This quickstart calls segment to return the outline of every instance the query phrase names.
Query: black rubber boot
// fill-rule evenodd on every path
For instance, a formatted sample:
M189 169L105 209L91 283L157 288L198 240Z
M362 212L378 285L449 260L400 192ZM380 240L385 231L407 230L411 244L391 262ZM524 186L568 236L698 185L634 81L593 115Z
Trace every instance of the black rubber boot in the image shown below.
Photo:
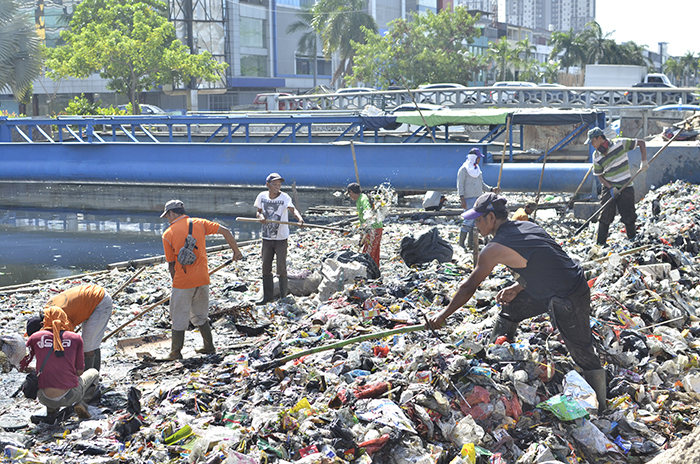
M289 293L288 288L288 276L284 275L286 276L279 276L279 283L280 299L285 298L288 294Z
M598 414L602 414L607 408L607 391L606 370L601 368L601 369L583 371L583 377L596 393L596 397L599 405Z
M263 299L257 302L256 301L256 305L263 305L274 300L274 275L265 275L262 277L263 291Z
M171 361L175 360L182 359L181 351L184 346L185 331L180 331L172 330L171 351L167 357L157 359L160 361Z
M465 232L460 230L459 240L458 245L463 248L466 248L465 239L466 241L467 233Z
M100 371L101 363L101 352L100 348L99 348L95 350L95 354L93 366L98 372Z
M626 234L628 239L631 240L635 239L636 233L636 223L631 223L629 224L625 223Z
M93 351L92 352L88 352L84 353L84 370L86 371L91 368L94 368L96 357L96 353L97 352Z
M605 224L601 222L600 221L598 225L597 240L597 244L601 246L605 245L607 241L609 230L609 224Z
M203 340L203 347L195 350L197 353L204 354L213 354L216 350L213 341L213 336L210 324L208 322L198 327Z
M505 335L509 340L513 341L519 324L518 322L511 321L501 317L502 316L497 316L497 318L491 333L489 344L493 344L498 337Z

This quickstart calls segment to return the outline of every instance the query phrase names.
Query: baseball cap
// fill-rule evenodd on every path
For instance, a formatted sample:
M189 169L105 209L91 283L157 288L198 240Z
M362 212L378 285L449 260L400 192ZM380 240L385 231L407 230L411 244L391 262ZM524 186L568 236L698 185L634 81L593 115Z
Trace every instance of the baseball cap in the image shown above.
M37 316L33 316L27 320L26 327L26 332L28 336L30 336L43 328L43 318Z
M286 181L281 177L280 174L276 173L272 172L274 173L269 174L266 179L266 183L269 183L276 180L281 180L282 182Z
M605 135L604 130L598 127L594 128L590 129L587 134L587 139L585 143L586 144L590 144L591 140L596 137Z
M469 152L469 154L473 154L479 156L477 157L483 158L484 156L478 148L472 148Z
M460 215L465 219L474 219L491 211L507 211L506 205L507 199L494 193L488 192L490 193L485 193L478 197L473 207Z
M160 217L164 217L167 213L168 212L175 209L184 209L184 204L183 202L179 200L174 199L169 201L165 204L164 210Z

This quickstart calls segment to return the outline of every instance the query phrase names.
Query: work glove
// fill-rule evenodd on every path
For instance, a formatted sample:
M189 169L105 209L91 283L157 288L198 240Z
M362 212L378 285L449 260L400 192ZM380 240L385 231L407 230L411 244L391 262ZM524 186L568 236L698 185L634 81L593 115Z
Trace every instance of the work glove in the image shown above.
M618 191L615 187L611 187L609 188L609 192L611 196L611 198L613 198L614 199L618 193Z
M641 162L640 171L644 171L648 169L649 166L648 161L644 160Z

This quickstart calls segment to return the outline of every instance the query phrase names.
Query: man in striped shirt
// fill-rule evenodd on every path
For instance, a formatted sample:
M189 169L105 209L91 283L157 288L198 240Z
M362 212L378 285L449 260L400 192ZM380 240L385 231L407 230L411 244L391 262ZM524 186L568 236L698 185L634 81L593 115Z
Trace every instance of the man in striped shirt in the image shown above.
M631 178L631 173L629 165L628 152L639 146L641 153L641 162L640 171L648 169L646 143L640 139L617 138L612 141L607 140L602 129L597 127L589 130L586 144L590 144L595 150L593 156L594 172L603 186L601 201L601 205L608 203L600 214L597 238L597 243L602 246L606 243L610 226L618 211L625 226L627 237L631 240L636 236L635 193L631 182L621 193L620 190ZM612 201L608 202L612 197Z

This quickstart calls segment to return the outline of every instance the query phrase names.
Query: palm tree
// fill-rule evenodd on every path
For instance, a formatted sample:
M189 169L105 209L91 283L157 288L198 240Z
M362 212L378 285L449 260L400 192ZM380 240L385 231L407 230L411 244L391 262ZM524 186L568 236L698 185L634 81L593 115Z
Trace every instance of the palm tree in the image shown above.
M21 102L31 90L33 80L41 75L43 63L43 58L41 38L37 35L34 21L28 15L20 13L19 6L15 0L0 0L0 90L11 90L16 100Z
M690 86L690 79L694 70L697 70L697 59L692 52L688 51L687 53L680 58L680 62L683 66L683 72L685 79L685 86ZM697 72L694 73L697 74Z
M340 61L333 75L331 85L344 76L351 74L355 52L351 42L365 44L365 33L363 28L375 33L379 30L373 17L366 12L367 0L318 0L312 8L314 29L321 32L325 56L330 57L334 52L338 53Z
M612 46L615 42L609 38L611 33L604 34L600 25L596 21L592 21L586 24L586 29L582 32L581 37L582 41L586 44L586 50L584 54L586 63L591 64L605 63L610 52Z
M302 12L296 14L298 20L288 26L286 30L286 34L293 34L301 31L303 32L299 39L297 46L300 53L313 56L313 87L317 87L317 57L318 31L314 29L313 22L314 16L311 8L305 8Z
M546 63L543 66L542 74L542 78L548 83L557 83L558 79L558 76L560 68L560 63L551 60Z
M566 69L568 75L570 67L582 64L584 54L582 45L579 36L574 33L572 29L567 32L554 32L548 44L553 47L549 58L552 60L559 59L560 65Z
M502 81L506 80L509 72L512 76L511 66L514 60L518 60L516 50L508 41L506 37L501 37L498 42L489 42L488 56L494 61L495 61L499 76L498 80Z
M629 41L619 46L616 44L611 48L616 50L618 55L617 59L611 62L611 64L621 64L645 66L648 68L653 68L653 62L645 53L647 49L646 45L639 45L633 41Z
M683 63L679 60L673 57L669 57L663 65L663 69L665 73L673 77L673 80L676 85L680 85L682 86L681 82L683 75L684 71L684 67Z

